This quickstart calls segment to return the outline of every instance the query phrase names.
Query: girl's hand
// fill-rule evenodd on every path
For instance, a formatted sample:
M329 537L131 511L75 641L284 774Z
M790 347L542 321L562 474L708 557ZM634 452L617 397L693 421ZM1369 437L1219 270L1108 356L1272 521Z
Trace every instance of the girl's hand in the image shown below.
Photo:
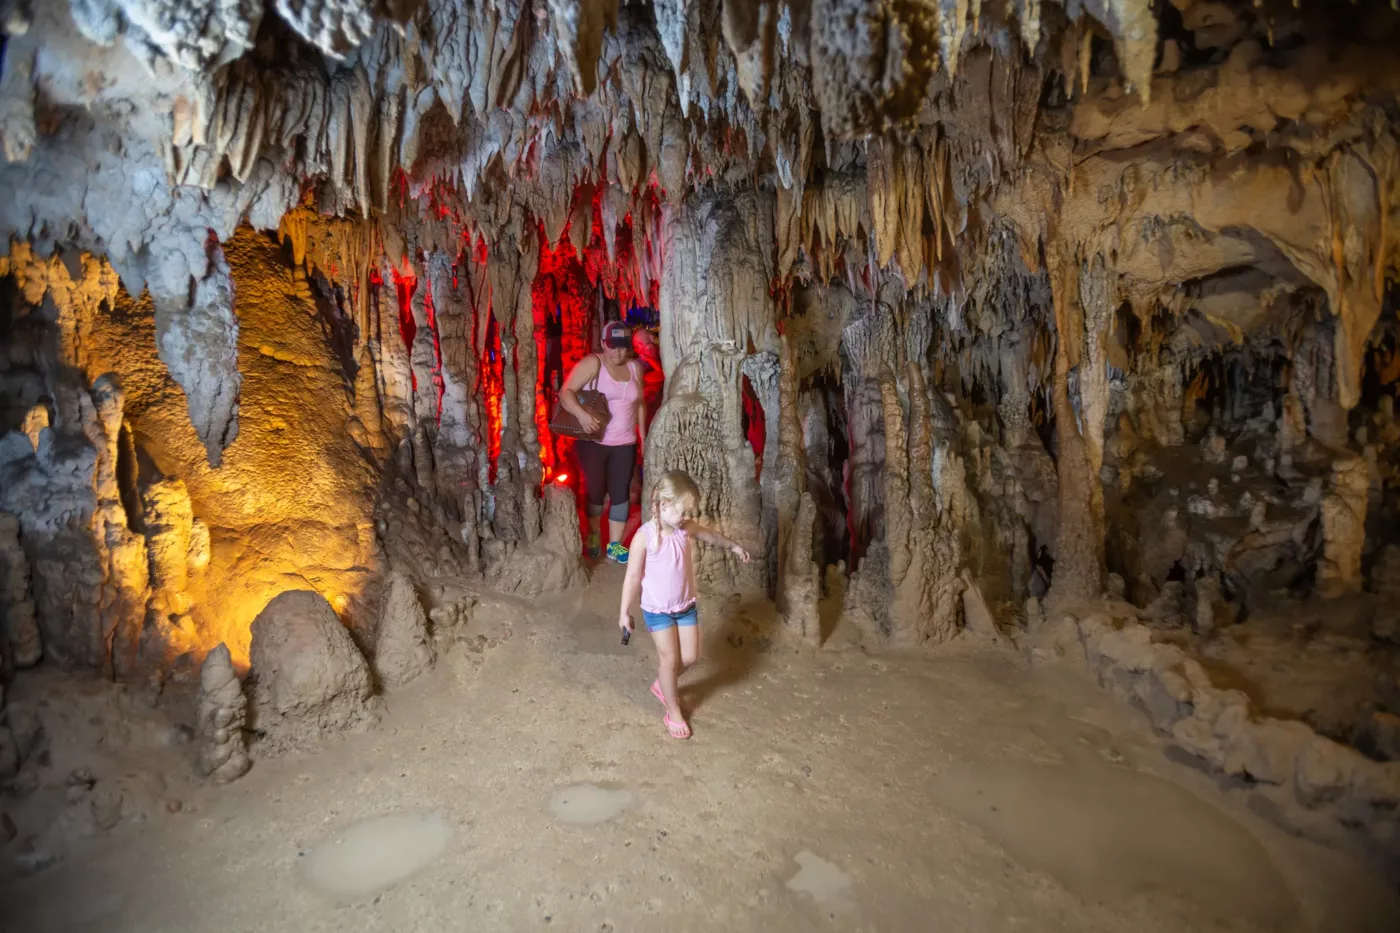
M620 616L618 622L620 629L630 632L634 630L634 622L629 613L624 612Z
M748 551L739 544L734 544L731 550L743 563L747 564L750 560L750 555Z

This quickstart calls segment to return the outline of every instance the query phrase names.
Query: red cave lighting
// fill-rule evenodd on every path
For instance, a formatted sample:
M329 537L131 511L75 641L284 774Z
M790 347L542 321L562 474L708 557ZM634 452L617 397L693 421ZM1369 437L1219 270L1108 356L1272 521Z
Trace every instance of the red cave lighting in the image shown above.
M398 321L401 338L411 357L413 345L417 330L417 325L413 317L411 301L417 286L417 277L410 268L401 273L399 270L390 270L398 302ZM416 373L409 366L413 390L417 390Z
M433 374L432 378L435 392L435 423L440 426L441 422L445 384L443 372L443 360L436 312L431 286L425 290L424 298L426 318L432 341L434 355Z
M765 448L766 434L765 416L762 406L746 375L742 380L743 421L747 439L754 453L756 475L761 472Z
M502 402L504 393L503 360L498 326L494 313L488 309L484 345L482 351L480 370L481 389L485 402L487 421L487 449L489 469L488 482L496 483L498 460L501 446Z
M637 257L631 211L619 220L614 239L614 258L610 261L603 233L603 187L584 186L576 189L574 212L555 244L550 244L540 223L540 259L532 290L532 315L537 341L536 422L544 480L564 484L578 471L567 468L573 457L573 439L553 437L548 425L550 412L557 399L556 387L582 358L595 351L592 332L602 323L597 320L599 290L616 300L623 309L639 305L655 306L659 298L660 238L658 232L660 217L658 189L653 185L640 195L648 228L641 240L645 256ZM592 197L590 240L580 256L569 236L584 199ZM550 367L550 318L556 318L559 342L557 375ZM643 260L653 272L644 294L638 263Z

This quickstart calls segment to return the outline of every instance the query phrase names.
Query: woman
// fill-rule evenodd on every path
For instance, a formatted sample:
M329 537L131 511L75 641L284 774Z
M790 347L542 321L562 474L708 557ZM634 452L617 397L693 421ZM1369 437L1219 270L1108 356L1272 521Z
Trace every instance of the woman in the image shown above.
M597 419L579 404L577 392L597 377L597 389L607 398L610 418L602 435L597 441L579 439L575 449L585 480L588 523L587 553L592 558L599 556L600 529L605 495L610 501L608 516L609 540L606 552L608 558L620 564L627 563L628 549L622 542L629 511L629 488L637 460L638 444L645 441L647 415L643 390L643 378L637 366L629 360L632 345L630 331L622 323L614 321L604 326L602 335L603 353L588 356L575 365L560 392L560 405L573 414L586 432L593 433L599 427Z

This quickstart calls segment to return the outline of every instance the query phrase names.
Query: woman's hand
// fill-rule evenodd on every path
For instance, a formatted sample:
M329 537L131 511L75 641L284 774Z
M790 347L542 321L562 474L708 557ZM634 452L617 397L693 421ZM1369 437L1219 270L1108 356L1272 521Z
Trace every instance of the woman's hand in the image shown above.
M735 543L730 549L734 555L738 557L745 564L749 563L750 559L750 553L741 545Z
M585 409L580 408L580 413L576 417L581 429L588 434L596 433L600 425L599 419L594 416Z
M633 620L628 612L621 612L618 622L619 628L626 632L631 632L635 629Z

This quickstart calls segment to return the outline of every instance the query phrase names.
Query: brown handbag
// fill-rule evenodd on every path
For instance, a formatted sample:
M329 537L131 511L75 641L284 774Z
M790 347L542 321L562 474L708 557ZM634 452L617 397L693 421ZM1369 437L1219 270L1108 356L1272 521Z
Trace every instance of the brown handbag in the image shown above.
M593 433L584 432L575 415L564 407L562 401L557 401L549 423L549 430L556 436L566 436L578 439L597 440L605 431L611 415L607 398L602 392L597 390L597 383L604 363L600 356L597 372L586 387L577 391L576 395L580 406L595 417L599 423L598 429Z

